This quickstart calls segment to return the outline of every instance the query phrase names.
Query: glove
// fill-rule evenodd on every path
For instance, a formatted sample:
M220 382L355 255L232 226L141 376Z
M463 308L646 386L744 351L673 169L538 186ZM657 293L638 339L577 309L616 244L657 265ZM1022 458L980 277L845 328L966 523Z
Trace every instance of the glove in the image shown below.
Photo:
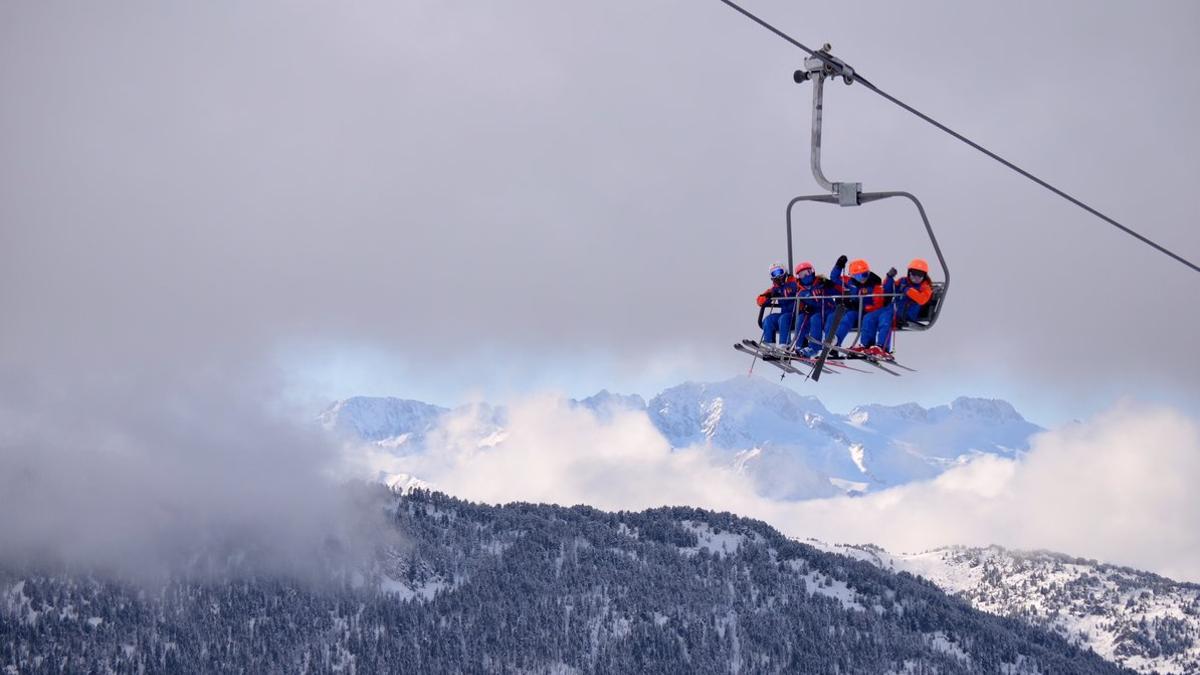
M887 271L886 276L890 278L894 278L897 274L897 270L894 266Z
M757 298L757 302L758 306L762 307L766 305L769 300L768 296L764 295L759 295Z
M836 267L844 267L848 261L848 257L845 255L840 255L835 264Z

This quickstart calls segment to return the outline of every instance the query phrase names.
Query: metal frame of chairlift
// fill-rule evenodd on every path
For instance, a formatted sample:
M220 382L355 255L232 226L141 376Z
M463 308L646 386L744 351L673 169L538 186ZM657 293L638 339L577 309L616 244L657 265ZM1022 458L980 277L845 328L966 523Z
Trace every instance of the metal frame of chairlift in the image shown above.
M905 198L914 205L923 223L943 273L943 281L933 282L935 292L930 313L919 322L910 322L895 330L927 330L935 324L948 294L950 282L950 272L922 203L912 193L900 191L862 192L862 183L834 182L827 179L822 170L820 161L823 109L823 85L826 78L842 77L844 84L851 85L855 79L853 69L839 59L828 54L830 47L826 44L820 52L822 56L805 59L804 68L795 72L794 79L798 84L811 80L813 85L811 148L811 167L815 180L826 193L798 196L789 201L786 210L788 261L788 273L794 270L793 237L793 207L800 202L835 204L844 207L852 207L892 198ZM761 326L762 316L761 311L759 321Z

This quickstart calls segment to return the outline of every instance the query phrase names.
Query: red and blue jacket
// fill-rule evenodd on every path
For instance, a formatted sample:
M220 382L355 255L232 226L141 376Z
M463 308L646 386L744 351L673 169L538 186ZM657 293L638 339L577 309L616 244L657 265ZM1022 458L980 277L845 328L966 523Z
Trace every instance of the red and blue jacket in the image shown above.
M806 286L797 282L799 290L798 296L800 303L800 311L807 314L822 313L833 308L834 301L823 296L836 295L841 293L840 287L836 282L819 275L814 275L813 282Z
M758 306L764 306L772 299L779 299L778 304L782 313L790 313L794 311L795 299L799 292L799 286L794 277L788 276L786 280L781 284L772 286L758 296L757 300Z
M861 283L854 281L854 277L842 274L842 268L835 264L833 270L828 274L831 278L841 280L841 295L863 295L863 314L881 310L888 305L888 299L882 296L887 292L882 279L872 271L866 275L866 281ZM858 311L858 303L853 306L854 311Z
M894 291L886 291L889 292L894 292L902 295L897 299L897 304L903 304L907 301L911 301L918 306L924 306L931 300L933 293L933 287L928 277L924 278L919 284L914 285L907 276L894 284Z

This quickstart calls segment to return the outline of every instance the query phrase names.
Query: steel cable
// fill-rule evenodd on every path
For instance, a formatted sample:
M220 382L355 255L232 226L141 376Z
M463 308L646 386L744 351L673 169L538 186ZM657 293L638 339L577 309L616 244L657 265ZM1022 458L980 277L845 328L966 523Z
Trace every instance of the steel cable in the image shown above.
M881 89L860 74L855 69L853 80L885 99L1028 179L1149 246L1181 263L1196 272L1200 272L1200 266L1119 222L1096 209L983 146ZM821 52L813 50L750 12L731 0L719 0L725 4L792 45L811 55L824 60L825 55Z

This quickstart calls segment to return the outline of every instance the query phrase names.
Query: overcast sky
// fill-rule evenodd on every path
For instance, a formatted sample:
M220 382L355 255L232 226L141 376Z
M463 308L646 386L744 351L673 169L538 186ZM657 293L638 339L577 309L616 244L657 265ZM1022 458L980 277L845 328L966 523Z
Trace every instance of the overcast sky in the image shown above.
M750 364L729 345L754 333L754 296L766 286L768 264L784 258L783 208L790 196L816 191L807 167L810 89L790 82L802 54L716 1L609 2L408 0L401 3L3 3L0 7L0 361L8 378L69 384L81 371L99 378L198 369L231 379L245 377L247 365L281 367L291 393L317 401L353 393L391 394L445 403L550 388L582 396L602 387L649 394L674 381L733 377ZM1166 401L1194 415L1200 406L1196 285L1200 277L898 110L861 87L835 85L827 95L826 172L873 189L907 189L924 200L953 272L953 289L937 330L901 339L900 358L922 372L910 377L844 376L802 386L839 409L863 401L935 403L962 394L1004 397L1042 424L1087 415L1123 397ZM747 6L812 46L825 42L874 82L1192 259L1200 258L1194 186L1200 182L1200 47L1194 38L1200 10L1194 2L839 3L833 12L808 3L747 0ZM811 208L797 254L825 270L837 255L866 256L879 271L931 253L914 213L880 204L860 209Z

